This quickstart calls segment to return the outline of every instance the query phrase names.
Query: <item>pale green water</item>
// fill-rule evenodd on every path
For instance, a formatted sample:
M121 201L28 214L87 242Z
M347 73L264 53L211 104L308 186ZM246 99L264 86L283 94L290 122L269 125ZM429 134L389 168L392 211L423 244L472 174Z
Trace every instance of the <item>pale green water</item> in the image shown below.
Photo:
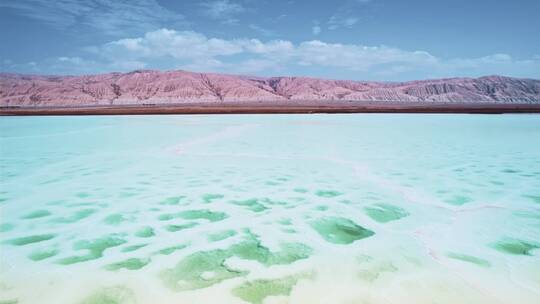
M364 303L540 303L540 116L534 115L229 115L212 116L23 117L0 117L0 303Z

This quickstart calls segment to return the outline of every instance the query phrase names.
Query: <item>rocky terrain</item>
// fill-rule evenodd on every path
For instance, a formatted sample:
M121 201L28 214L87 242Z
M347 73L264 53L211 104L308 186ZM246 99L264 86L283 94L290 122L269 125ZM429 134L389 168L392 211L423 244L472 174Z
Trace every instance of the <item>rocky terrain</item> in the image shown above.
M9 74L0 74L0 106L76 106L99 105L120 105L131 104L142 105L190 103L220 103L289 102L293 104L299 102L365 101L459 103L535 104L540 103L540 80L492 76L476 78L456 78L393 83L319 79L303 77L255 77L181 71L167 71L139 70L134 72L78 76L48 76Z

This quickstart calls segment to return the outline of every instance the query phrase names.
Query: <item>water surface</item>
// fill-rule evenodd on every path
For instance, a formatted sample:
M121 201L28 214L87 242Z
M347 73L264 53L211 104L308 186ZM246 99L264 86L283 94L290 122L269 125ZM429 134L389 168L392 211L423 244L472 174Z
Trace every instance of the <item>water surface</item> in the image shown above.
M0 122L0 303L420 303L538 303L540 299L540 116L534 115L351 115L252 115L74 117L1 117Z

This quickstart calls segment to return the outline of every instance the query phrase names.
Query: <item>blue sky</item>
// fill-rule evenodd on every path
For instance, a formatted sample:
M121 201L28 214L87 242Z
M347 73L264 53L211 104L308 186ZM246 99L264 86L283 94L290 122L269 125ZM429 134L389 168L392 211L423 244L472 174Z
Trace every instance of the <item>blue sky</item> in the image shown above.
M427 1L421 0L347 0L338 1L204 0L198 1L146 0L1 0L0 5L0 71L39 74L85 74L140 69L185 70L268 76L289 75L345 79L394 81L442 77L467 76L472 77L495 74L521 77L540 78L540 1L536 0L468 0Z

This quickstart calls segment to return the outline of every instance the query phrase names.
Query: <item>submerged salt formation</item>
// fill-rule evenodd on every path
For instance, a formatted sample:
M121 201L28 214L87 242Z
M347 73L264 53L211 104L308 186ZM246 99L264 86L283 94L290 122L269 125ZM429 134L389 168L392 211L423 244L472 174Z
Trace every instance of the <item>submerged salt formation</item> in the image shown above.
M509 303L538 304L540 297L540 204L540 118L532 115L512 116L397 115L221 116L57 117L7 118L0 120L0 241L0 303L140 304L145 303L223 303L227 304L314 303Z
M374 232L368 229L364 228L345 218L331 217L326 217L313 221L311 225L326 241L337 244L349 244L355 241L372 236Z

